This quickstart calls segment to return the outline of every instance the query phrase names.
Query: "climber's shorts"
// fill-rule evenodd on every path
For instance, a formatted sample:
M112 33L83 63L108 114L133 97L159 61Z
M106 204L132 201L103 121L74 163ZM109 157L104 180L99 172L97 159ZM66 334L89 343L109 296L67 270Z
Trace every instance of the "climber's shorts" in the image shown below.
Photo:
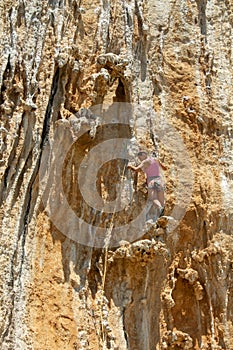
M161 176L157 176L153 177L150 177L147 179L147 183L148 189L153 189L159 192L164 191L166 187L161 178L159 177Z

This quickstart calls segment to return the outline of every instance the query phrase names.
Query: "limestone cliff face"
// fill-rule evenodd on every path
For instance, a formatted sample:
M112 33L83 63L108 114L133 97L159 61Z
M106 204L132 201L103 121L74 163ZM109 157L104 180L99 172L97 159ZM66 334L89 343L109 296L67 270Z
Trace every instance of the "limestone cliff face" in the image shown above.
M1 235L0 276L1 304L0 325L1 349L78 349L161 350L170 349L233 349L233 248L232 235L233 213L233 139L233 86L232 51L233 1L202 0L172 1L147 0L99 1L56 0L40 1L6 0L0 4L1 21L0 122L0 169ZM159 152L159 157L167 167L164 175L167 183L165 216L159 219L157 225L136 224L125 234L121 229L113 234L114 225L122 227L135 219L146 205L147 197L142 175L135 177L126 170L127 160L134 161L133 156L140 145ZM130 151L128 157L117 154L119 142L113 144L118 157L114 160L106 158L97 175L97 182L92 172L80 180L77 175L83 160L97 145L106 145L92 157L105 155L113 139L128 139L125 148ZM119 202L127 204L118 211L94 210L88 202L94 182L104 203L112 202L120 192ZM84 194L79 187L83 180L89 181ZM117 186L123 181L128 189L119 191ZM131 205L127 201L128 191L132 195ZM107 113L98 107L103 105L107 105ZM77 224L75 217L85 220ZM70 207L74 215L71 220ZM61 195L59 185L64 189Z

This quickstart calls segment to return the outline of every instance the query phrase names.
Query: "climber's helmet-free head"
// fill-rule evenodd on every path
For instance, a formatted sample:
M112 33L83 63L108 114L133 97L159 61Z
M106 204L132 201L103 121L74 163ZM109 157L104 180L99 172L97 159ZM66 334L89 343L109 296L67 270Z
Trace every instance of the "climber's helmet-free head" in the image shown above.
M137 154L139 158L141 161L146 159L147 157L148 156L146 151L139 151Z

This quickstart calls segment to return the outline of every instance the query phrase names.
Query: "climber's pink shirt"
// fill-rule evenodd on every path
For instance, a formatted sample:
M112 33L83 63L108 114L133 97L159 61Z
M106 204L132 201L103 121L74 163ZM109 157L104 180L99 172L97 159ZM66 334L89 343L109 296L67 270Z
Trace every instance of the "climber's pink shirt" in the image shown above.
M152 177L159 177L160 175L159 163L154 158L150 157L146 159L149 161L150 161L150 165L144 169L142 170L146 173L147 179L147 183L148 181L148 179Z

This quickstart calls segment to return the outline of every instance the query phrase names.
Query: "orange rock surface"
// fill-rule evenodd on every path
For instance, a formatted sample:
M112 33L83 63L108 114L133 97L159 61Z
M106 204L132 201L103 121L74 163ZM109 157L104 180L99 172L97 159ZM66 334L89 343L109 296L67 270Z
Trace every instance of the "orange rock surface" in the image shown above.
M96 1L59 0L39 1L4 0L0 6L1 29L0 106L0 217L1 223L0 254L0 343L3 350L21 349L46 350L95 350L99 349L124 350L233 349L233 241L232 234L233 212L233 140L233 90L232 45L233 5L231 1L181 0L164 2L158 0ZM166 197L165 214L155 223L137 220L149 203L143 173L136 175L127 170L128 161L138 165L136 154L140 147L156 153L165 165ZM93 193L97 201L92 205Z

